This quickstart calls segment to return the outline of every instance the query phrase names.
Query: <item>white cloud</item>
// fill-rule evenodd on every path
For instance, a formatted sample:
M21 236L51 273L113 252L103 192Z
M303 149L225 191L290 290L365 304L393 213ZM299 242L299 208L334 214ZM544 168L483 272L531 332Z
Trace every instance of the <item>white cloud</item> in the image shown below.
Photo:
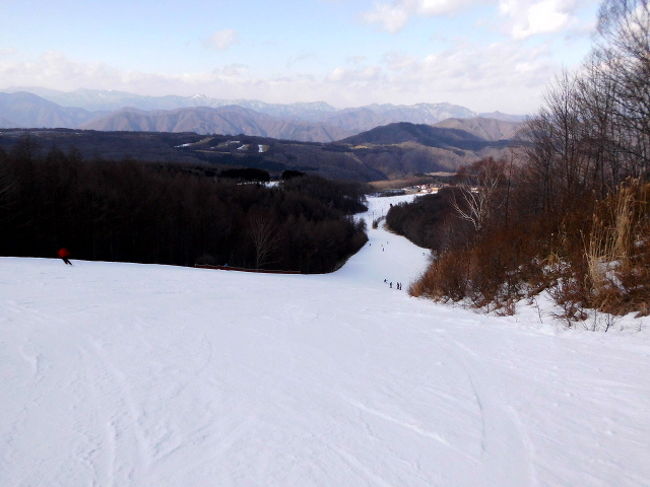
M515 39L524 39L533 35L557 32L570 26L573 21L572 13L576 5L575 0L499 0L499 7L500 13L509 19L508 26L509 34Z
M336 105L347 106L385 102L410 104L421 102L437 102L446 101L463 105L478 111L498 110L519 113L535 112L541 103L545 86L561 67L552 61L550 52L544 47L530 48L520 43L501 42L485 45L468 43L458 44L444 51L417 58L401 53L390 52L384 55L380 64L359 69L334 68L322 81L316 80L304 88L307 92L318 88L321 98L325 93L333 97L326 100Z
M382 76L382 69L378 66L369 66L353 69L349 69L342 67L336 67L326 76L325 80L329 82L342 83L351 88L364 86L368 86L373 83L378 81Z
M436 16L449 14L462 9L472 3L476 3L478 0L394 0L389 3L383 2L375 3L373 9L363 14L363 18L367 23L378 24L385 30L389 32L394 33L402 29L411 17L419 15L426 16Z
M346 58L346 62L351 65L356 66L362 65L367 59L366 56L362 56L359 55L355 56L350 56Z
M291 56L287 59L286 66L287 69L292 69L298 66L312 62L317 61L318 57L315 53L311 52L304 52Z
M411 14L404 6L399 4L405 2L398 2L392 5L383 3L375 5L373 10L363 14L363 18L367 23L380 24L383 29L391 33L394 33L402 29L409 19Z
M361 15L365 22L378 25L383 29L391 33L399 32L408 22L412 18L417 16L432 17L452 14L473 5L486 4L496 5L501 18L505 19L505 27L509 36L515 39L523 39L534 35L557 32L572 26L577 23L574 13L578 4L578 0L393 0L375 3L373 9Z
M443 15L451 13L460 9L471 3L477 3L470 0L421 0L414 2L417 12L424 15Z
M226 29L217 31L210 36L205 42L206 46L218 50L224 50L230 47L234 44L238 42L238 33L233 29Z
M560 68L544 48L530 48L519 42L503 42L487 45L460 43L443 51L416 57L401 53L388 53L377 63L364 62L356 64L343 61L341 65L323 74L310 73L286 74L280 77L266 76L244 65L223 65L211 70L170 75L120 70L104 64L76 62L57 52L50 52L30 61L18 61L0 57L0 89L15 86L39 86L67 91L79 88L110 89L152 95L191 95L197 93L228 99L248 98L280 103L323 100L337 106L356 106L371 103L396 103L405 104L446 101L466 106L477 111L498 110L517 113L533 111L540 105L545 85Z
M345 68L341 67L336 67L328 74L327 78L328 80L337 82L343 80L346 75L347 72Z
M388 52L390 53L385 53L382 59L384 63L387 68L393 71L397 71L407 69L417 62L416 58L397 52Z
M5 83L5 87L16 86L42 86L60 89L65 86L81 87L86 83L92 82L94 84L100 81L107 86L123 77L128 73L121 73L111 67L97 63L80 63L69 60L62 53L55 51L47 51L35 60L25 61L12 61L6 58L0 58L0 77Z

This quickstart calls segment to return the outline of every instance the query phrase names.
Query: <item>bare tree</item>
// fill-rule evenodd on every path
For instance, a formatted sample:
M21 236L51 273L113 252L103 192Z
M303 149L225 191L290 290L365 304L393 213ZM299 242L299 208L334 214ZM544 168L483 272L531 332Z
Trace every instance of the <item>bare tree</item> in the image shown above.
M272 262L271 257L278 243L278 239L276 226L269 215L257 211L249 216L248 234L251 238L254 247L255 255L255 268L259 269Z
M460 172L456 190L452 192L451 205L460 217L470 222L477 233L481 231L493 212L499 208L504 201L499 201L498 196L505 180L504 164L490 159L477 162L467 170Z
M615 187L621 172L621 162L620 153L615 142L616 136L613 125L613 112L615 104L615 87L609 76L603 76L599 57L593 53L585 63L582 74L576 82L576 101L578 110L583 120L581 137L584 139L583 150L590 163L590 171L584 176L588 179L587 185L596 191L601 199Z
M645 177L650 169L650 0L604 0L599 13L598 30L600 42L594 53L599 63L599 77L611 85L614 97L614 102L611 108L613 129L618 151L626 157L621 177L632 176Z

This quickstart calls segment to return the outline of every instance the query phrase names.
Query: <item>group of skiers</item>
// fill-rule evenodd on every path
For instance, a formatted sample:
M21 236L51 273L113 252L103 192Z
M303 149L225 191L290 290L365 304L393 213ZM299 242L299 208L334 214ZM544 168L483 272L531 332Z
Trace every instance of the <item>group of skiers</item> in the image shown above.
M400 290L402 290L402 283L398 282L394 283L396 284L395 289ZM390 282L386 279L384 279L384 283L388 284L391 289L393 288L393 283L391 280Z
M385 278L384 281L385 284L388 284L390 289L393 289L393 282ZM396 281L395 285L395 289L400 290L402 290L402 283ZM384 244L382 241L381 245L381 249L384 253L385 249L384 245L389 245L390 241L386 241L386 244ZM371 242L369 245L372 246Z

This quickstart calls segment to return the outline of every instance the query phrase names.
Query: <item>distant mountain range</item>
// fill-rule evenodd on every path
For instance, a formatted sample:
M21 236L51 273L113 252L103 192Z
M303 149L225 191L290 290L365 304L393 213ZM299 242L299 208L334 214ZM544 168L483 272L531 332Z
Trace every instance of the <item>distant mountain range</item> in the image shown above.
M301 141L329 142L345 138L379 126L399 122L431 125L452 118L458 121L450 128L461 128L490 140L513 133L517 124L525 117L494 112L486 115L497 121L512 123L512 126L477 120L468 125L462 121L482 116L462 106L445 103L407 105L376 104L355 108L337 109L323 102L285 104L270 104L253 100L224 100L201 96L184 97L178 96L150 97L115 91L83 90L64 92L39 88L29 88L0 94L0 128L78 128L107 131L132 131L195 132L200 134L249 135Z
M79 128L106 131L145 131L168 132L195 132L201 134L220 134L233 135L242 134L302 141L332 141L348 136L350 132L339 127L323 123L278 118L236 105L215 108L205 107L183 108L168 110L145 111L134 109L126 109L117 111L82 124Z

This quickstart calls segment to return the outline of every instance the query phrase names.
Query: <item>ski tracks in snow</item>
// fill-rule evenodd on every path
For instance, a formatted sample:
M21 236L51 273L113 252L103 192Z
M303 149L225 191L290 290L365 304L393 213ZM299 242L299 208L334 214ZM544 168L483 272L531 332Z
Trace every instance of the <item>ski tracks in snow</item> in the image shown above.
M107 356L101 343L93 340L91 344L91 354L85 354L85 359L94 364L87 363L87 369L96 371L97 375L90 380L90 386L100 390L99 400L112 402L110 418L104 418L107 435L107 464L105 470L107 477L105 482L109 485L121 485L138 484L139 471L146 471L152 463L151 453L152 446L148 440L143 427L143 410L142 405L136 403L126 377L112 362Z
M427 259L422 250L381 229L371 229L369 243L338 272L324 276L260 275L154 266L81 262L72 269L46 259L2 259L0 266L0 455L1 487L82 485L140 487L230 486L525 487L570 487L643 486L648 477L650 385L643 371L650 365L649 344L636 336L552 335L518 327L515 323L409 297L383 284L385 277L407 285ZM399 198L372 202L378 215Z
M448 336L446 351L462 367L480 415L481 429L481 437L480 442L485 473L485 485L504 485L510 483L514 485L538 486L537 478L533 462L534 456L529 438L511 401L507 386L494 371L499 371L499 367L486 367L485 359L465 344Z

